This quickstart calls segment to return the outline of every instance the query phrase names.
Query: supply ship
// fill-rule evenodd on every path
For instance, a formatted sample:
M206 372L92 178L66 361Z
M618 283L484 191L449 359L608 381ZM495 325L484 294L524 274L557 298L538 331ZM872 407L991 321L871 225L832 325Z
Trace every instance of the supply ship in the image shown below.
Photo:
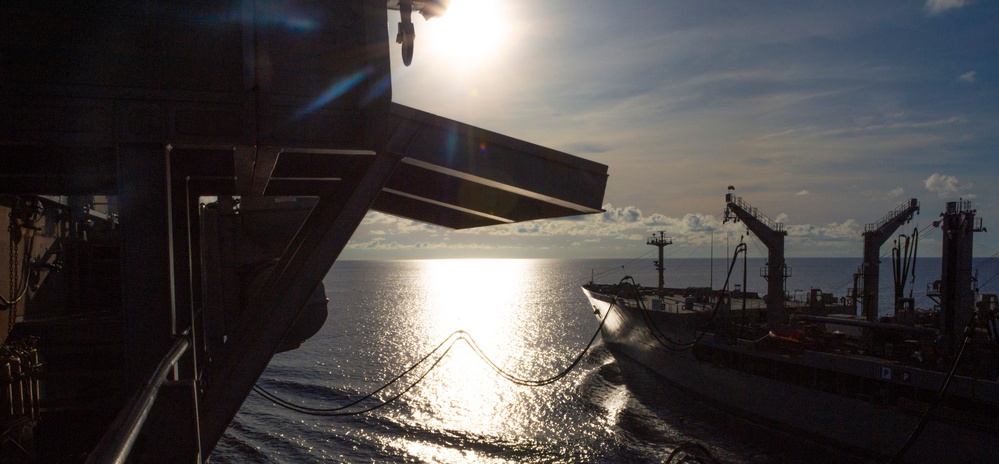
M0 281L0 463L204 463L275 352L294 349L329 321L323 279L369 210L456 229L600 212L607 176L606 166L392 102L389 8L404 12L398 31L406 65L414 60L412 11L440 15L447 1L218 1L59 2L11 0L0 3Z
M625 365L648 369L673 387L713 407L778 432L786 432L838 451L847 457L878 462L995 462L999 453L999 350L996 317L999 303L995 294L979 294L972 270L972 234L986 230L968 201L949 202L934 225L943 232L941 277L926 290L936 307L916 309L903 286L916 249L912 236L902 235L893 249L896 296L893 311L878 309L879 249L920 207L913 198L864 230L864 259L854 278L854 288L841 300L816 288L803 303L786 298L785 281L791 272L784 261L784 228L731 192L726 197L726 220L741 221L768 249L767 264L760 270L767 283L767 293L763 298L745 291L730 291L728 278L722 290L666 287L663 281L663 248L673 242L661 232L647 241L659 250L657 287L641 286L628 276L615 284L589 283L582 288L601 324L602 337L610 351ZM741 253L745 277L745 243L737 247L729 267L730 277Z

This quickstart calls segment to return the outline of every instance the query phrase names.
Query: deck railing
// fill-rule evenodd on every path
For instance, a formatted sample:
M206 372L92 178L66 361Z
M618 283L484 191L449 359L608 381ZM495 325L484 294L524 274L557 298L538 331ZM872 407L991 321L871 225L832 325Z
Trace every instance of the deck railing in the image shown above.
M154 404L160 388L175 365L188 348L187 331L177 339L177 340L161 361L151 376L141 388L121 410L107 431L88 458L85 464L103 464L108 463L121 464L125 462L146 419Z

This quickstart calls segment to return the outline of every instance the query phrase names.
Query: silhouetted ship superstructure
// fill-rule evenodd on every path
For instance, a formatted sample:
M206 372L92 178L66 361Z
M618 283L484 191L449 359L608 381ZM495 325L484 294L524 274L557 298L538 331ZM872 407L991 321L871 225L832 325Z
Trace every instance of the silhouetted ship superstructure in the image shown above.
M915 255L913 237L901 235L893 251L896 281L896 306L892 316L878 316L879 247L920 208L913 198L864 231L864 258L851 293L839 301L820 290L811 290L805 303L787 299L783 282L791 271L784 262L784 228L730 192L726 198L726 218L741 221L767 246L770 254L760 274L768 280L765 298L740 292L707 289L669 289L662 282L662 249L672 242L661 233L648 241L660 250L658 287L642 287L627 277L615 285L587 284L583 288L598 318L606 318L601 333L611 352L627 365L637 362L695 398L752 421L829 445L848 455L897 462L994 462L999 454L999 365L996 318L999 302L994 294L978 294L972 270L972 236L985 229L968 201L950 202L935 225L942 230L942 275L926 293L939 305L926 310L917 309L902 290ZM745 254L745 244L739 244L730 264L736 267L739 254Z
M54 3L16 0L0 2L0 222L0 269L0 387L0 462L118 462L204 462L275 352L293 349L319 329L328 316L322 280L367 212L374 210L456 229L599 212L607 176L606 166L393 103L391 97L389 24L385 2L353 0L331 2L175 1ZM421 8L432 2L398 2Z

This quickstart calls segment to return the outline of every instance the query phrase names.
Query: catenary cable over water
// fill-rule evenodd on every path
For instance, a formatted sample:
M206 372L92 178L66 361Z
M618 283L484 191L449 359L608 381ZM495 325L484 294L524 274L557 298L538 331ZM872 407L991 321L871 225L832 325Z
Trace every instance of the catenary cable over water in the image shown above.
M534 387L548 385L568 375L579 363L595 342L607 318L606 313L594 334L583 349L566 368L552 376L541 379L526 379L513 374L505 370L489 358L470 334L463 330L454 331L432 350L411 366L382 386L370 393L344 406L328 408L316 408L298 405L279 397L257 385L252 388L255 392L273 401L279 406L304 414L318 416L345 416L362 414L382 407L401 397L422 381L446 356L458 341L464 341L483 362L504 379L517 385ZM447 345L441 355L412 383L405 387L398 393L374 405L358 410L347 411L345 410L373 397L380 392L391 386L425 362Z

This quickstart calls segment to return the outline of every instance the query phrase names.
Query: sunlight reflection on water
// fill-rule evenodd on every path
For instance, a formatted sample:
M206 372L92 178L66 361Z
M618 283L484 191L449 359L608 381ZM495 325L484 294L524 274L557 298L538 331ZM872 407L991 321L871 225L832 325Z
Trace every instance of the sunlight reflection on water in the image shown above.
M531 347L532 339L544 339L553 328L542 322L544 301L537 301L538 262L525 260L436 260L419 262L422 288L426 298L410 322L418 329L410 333L425 340L442 340L456 330L466 330L495 363L516 375L527 378L546 377L559 367L543 362L545 355L562 352L565 347ZM421 388L408 399L417 420L444 430L459 430L467 434L491 436L522 436L539 427L523 418L534 417L544 408L548 387L535 388L513 385L499 377L463 342L458 342ZM440 447L428 447L400 437L397 445L406 448L409 453L426 460L482 460L483 456L475 457L474 450L464 450L461 456L442 457Z

